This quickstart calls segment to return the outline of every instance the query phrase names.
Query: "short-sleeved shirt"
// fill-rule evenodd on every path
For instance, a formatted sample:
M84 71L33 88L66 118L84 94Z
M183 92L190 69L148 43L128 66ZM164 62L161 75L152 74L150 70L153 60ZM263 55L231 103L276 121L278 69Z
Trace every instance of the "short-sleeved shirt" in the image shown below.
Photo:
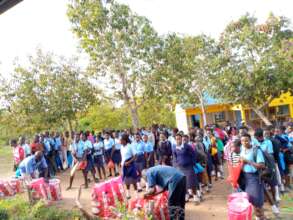
M55 139L51 137L49 139L51 147L51 148L55 150L56 146L55 147L56 144Z
M253 138L252 140L252 144L254 147L258 147L257 146L261 148L263 150L261 151L266 151L267 153L272 154L274 153L273 149L273 145L271 141L272 140L266 139L265 139L261 142L259 141L255 138Z
M116 150L120 150L121 148L121 143L119 138L115 138L114 143L115 141L115 148Z
M135 154L140 155L144 154L144 145L142 141L138 141L140 142L134 142L132 143L133 149L135 153Z
M51 151L51 147L49 138L45 138L44 141L44 149L46 154Z
M101 141L97 143L94 143L93 147L94 149L94 156L96 156L103 155L103 151L104 145L102 141Z
M85 149L91 150L93 147L92 142L90 140L86 140L84 143L85 147Z
M61 150L62 142L61 141L61 137L56 137L55 140L55 150Z
M30 174L30 175L34 173L37 169L41 170L42 169L46 169L48 166L44 157L43 156L39 162L38 163L35 159L35 155L32 155L26 158L20 163L19 168L21 172L21 173L26 174Z
M203 143L205 147L205 149L208 153L209 150L211 145L211 141L209 137L207 136L206 135L203 139Z
M26 157L31 154L31 149L29 145L27 144L23 144L22 146L24 150L25 154L25 158Z
M257 151L256 160L255 162L254 153L254 148L252 147L249 149L247 149L242 146L240 156L246 160L253 162L259 163L263 163L265 162L264 159L263 154L259 148ZM243 171L246 173L253 173L257 172L257 170L254 166L247 164L246 163L243 167Z
M86 149L85 144L85 142L81 140L80 139L78 143L73 143L73 146L72 144L75 154L76 152L76 157L80 159L82 158Z
M128 144L125 146L122 145L121 150L120 150L121 152L122 164L123 166L125 162L134 156L135 156L135 150L134 152L132 145L130 144Z
M166 189L169 188L169 191L169 192L175 189L170 189L168 184L172 185L173 186L174 184L170 184L172 181L174 183L180 180L184 177L184 174L182 172L175 168L170 166L161 165L157 165L157 166L150 168L147 170L146 174L148 185L149 187L153 187L156 185L160 186L161 188Z
M115 144L113 139L111 138L107 139L109 140L105 139L104 140L104 144L105 150L113 149L112 148L114 144Z
M144 151L147 153L149 153L154 151L154 147L153 147L152 143L148 142L142 142L144 147Z
M176 141L174 137L172 136L171 136L167 139L169 140L171 144L172 150L175 150L176 146Z
M13 148L13 152L14 162L16 165L20 163L24 158L25 154L24 149L20 146L15 146L17 147Z

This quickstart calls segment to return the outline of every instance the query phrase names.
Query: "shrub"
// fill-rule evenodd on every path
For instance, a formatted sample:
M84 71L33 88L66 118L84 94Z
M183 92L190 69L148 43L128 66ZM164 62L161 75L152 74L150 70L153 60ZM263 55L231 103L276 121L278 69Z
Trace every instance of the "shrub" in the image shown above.
M0 219L3 220L40 220L38 219L47 220L83 220L83 218L79 212L74 210L67 210L59 209L54 206L47 206L44 202L40 201L33 205L30 205L24 198L20 196L16 196L16 197L3 200L0 200Z

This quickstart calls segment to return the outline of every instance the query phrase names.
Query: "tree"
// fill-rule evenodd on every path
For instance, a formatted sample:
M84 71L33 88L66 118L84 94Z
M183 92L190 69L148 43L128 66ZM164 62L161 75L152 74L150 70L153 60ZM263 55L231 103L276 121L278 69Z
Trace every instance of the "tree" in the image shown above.
M239 103L254 110L257 115L268 125L272 124L263 113L262 109L269 104L271 100L277 97L282 93L291 90L291 92L293 87L292 80L293 76L292 57L292 31L289 27L289 20L283 17L277 17L271 14L264 24L257 24L257 19L249 15L242 16L238 21L232 22L227 26L220 39L220 43L222 50L222 67L218 69L218 73L214 79L214 95L219 98L228 102L235 103ZM291 55L288 54L291 50Z
M11 79L4 84L1 90L3 96L9 113L13 116L10 120L17 122L17 127L23 131L29 133L41 131L45 129L49 129L53 127L63 127L66 122L68 123L70 130L72 130L72 121L76 119L76 114L80 112L86 111L90 104L95 103L98 98L99 92L90 82L86 75L79 67L75 65L76 59L67 60L63 58L58 59L53 55L49 53L44 53L39 49L35 57L29 56L29 65L26 67L17 65Z
M73 0L68 8L68 16L72 24L73 31L80 40L81 46L90 56L91 60L91 68L94 76L101 82L105 84L105 90L109 89L113 91L112 96L123 100L127 106L130 112L133 126L136 130L139 126L138 109L145 98L145 92L143 82L148 79L149 74L153 71L152 65L154 52L158 47L159 40L156 32L145 17L139 16L131 11L128 6L116 3L112 1L104 6L99 0Z
M219 64L218 60L219 50L215 41L211 38L204 35L194 36L180 36L175 34L171 34L165 38L162 53L157 55L160 56L157 70L153 77L155 78L151 81L150 92L155 92L157 97L164 96L168 96L168 98L176 102L191 103L196 103L200 104L203 117L203 124L206 125L205 100L210 86L208 78L213 75L216 69Z
M96 130L100 131L106 129L122 130L131 127L131 118L126 105L123 105L119 107L113 105L115 104L105 101L100 104L91 106L87 112L79 117L79 129L84 130ZM142 127L149 127L155 124L164 124L170 127L175 127L175 118L174 114L166 103L159 102L153 99L149 99L140 107L138 113L140 122Z

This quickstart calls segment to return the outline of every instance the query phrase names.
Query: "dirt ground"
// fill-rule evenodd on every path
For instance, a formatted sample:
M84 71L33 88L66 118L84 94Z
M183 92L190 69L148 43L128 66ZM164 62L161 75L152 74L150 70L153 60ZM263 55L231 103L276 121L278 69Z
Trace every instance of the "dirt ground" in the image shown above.
M186 208L186 219L195 220L209 220L216 219L218 220L223 219L227 219L226 200L230 190L230 185L226 184L225 180L215 182L212 192L204 195L204 202L197 206L191 202L187 203ZM68 191L64 190L68 187L69 172L67 171L57 177L61 179L62 185L62 189L63 201L59 202L58 206L65 208L70 208L75 205L75 199L77 196L79 186L83 183L83 178L81 172L77 172L73 185L72 189ZM95 183L91 183L88 189L82 189L81 202L89 211L90 209L91 199L91 189L94 184Z
M204 202L197 206L191 202L187 203L186 208L186 220L222 220L227 219L227 197L231 191L230 185L224 180L220 180L216 182L215 181L212 190L209 194L204 194ZM75 199L76 199L79 187L83 182L83 178L81 172L77 172L73 184L73 188L68 191L64 190L67 188L69 181L69 170L61 173L56 177L61 179L61 184L63 200L55 203L58 207L68 209L72 209L75 205ZM293 220L293 192L282 197L281 206L281 210L282 214L280 219L289 220ZM3 158L2 159L0 154L0 179L4 179L13 176L12 167L11 161ZM91 189L94 183L91 182L88 189L82 189L81 202L87 210L91 211ZM270 206L266 206L266 215L271 219L275 219L272 214Z
M186 220L222 220L227 219L227 197L231 192L231 188L229 184L224 180L220 180L216 182L215 181L211 192L204 195L204 200L201 204L197 206L191 202L187 203L186 208ZM75 206L75 199L77 196L79 186L83 183L83 178L81 172L77 172L73 185L72 189L68 191L65 190L68 185L69 174L68 170L57 177L61 179L62 185L63 201L60 201L58 205L63 208L69 209ZM290 194L286 194L283 198L284 201L281 202L281 208L282 214L280 219L289 220L293 220L293 210L291 210L293 207L293 193L291 192ZM91 189L94 184L95 183L91 182L88 189L82 189L81 202L87 210L91 210L90 203L91 205ZM271 208L267 205L265 208L266 214L270 219L276 219L271 212Z

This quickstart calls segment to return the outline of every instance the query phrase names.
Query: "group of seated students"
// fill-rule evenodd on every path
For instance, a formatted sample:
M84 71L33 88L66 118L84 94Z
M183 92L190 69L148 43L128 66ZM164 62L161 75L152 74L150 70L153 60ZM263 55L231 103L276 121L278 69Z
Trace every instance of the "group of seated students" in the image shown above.
M143 171L152 168L157 164L174 168L186 178L186 188L184 192L185 200L182 206L191 199L197 205L203 201L203 194L210 192L213 182L224 178L224 171L223 166L225 159L235 164L240 162L244 164L239 180L239 191L244 191L248 193L250 202L254 205L257 218L264 219L263 205L265 196L267 197L275 214L279 213L278 204L280 200L280 193L291 189L290 182L290 166L292 162L293 127L291 123L286 127L269 127L262 129L257 129L252 132L246 127L237 128L229 125L225 128L215 125L206 126L205 129L193 128L189 130L189 134L185 134L176 128L171 130L163 126L153 126L149 129L143 128L134 133L130 130L116 131L104 131L99 133L91 132L66 132L62 134L53 132L36 135L31 145L23 137L18 141L12 139L11 144L13 148L15 165L18 175L27 175L34 177L37 170L39 176L49 177L54 175L61 170L71 168L68 190L71 189L76 171L81 170L84 177L84 187L88 187L88 172L91 172L94 181L97 182L110 177L122 174L123 182L126 187L126 197L131 198L130 188L131 184L138 195L142 190L141 180ZM259 177L260 170L264 169L266 165L264 155L270 154L274 159L275 167L274 177L269 181L265 181ZM270 187L271 195L267 187ZM95 173L98 172L99 179ZM251 137L249 133L254 133Z

